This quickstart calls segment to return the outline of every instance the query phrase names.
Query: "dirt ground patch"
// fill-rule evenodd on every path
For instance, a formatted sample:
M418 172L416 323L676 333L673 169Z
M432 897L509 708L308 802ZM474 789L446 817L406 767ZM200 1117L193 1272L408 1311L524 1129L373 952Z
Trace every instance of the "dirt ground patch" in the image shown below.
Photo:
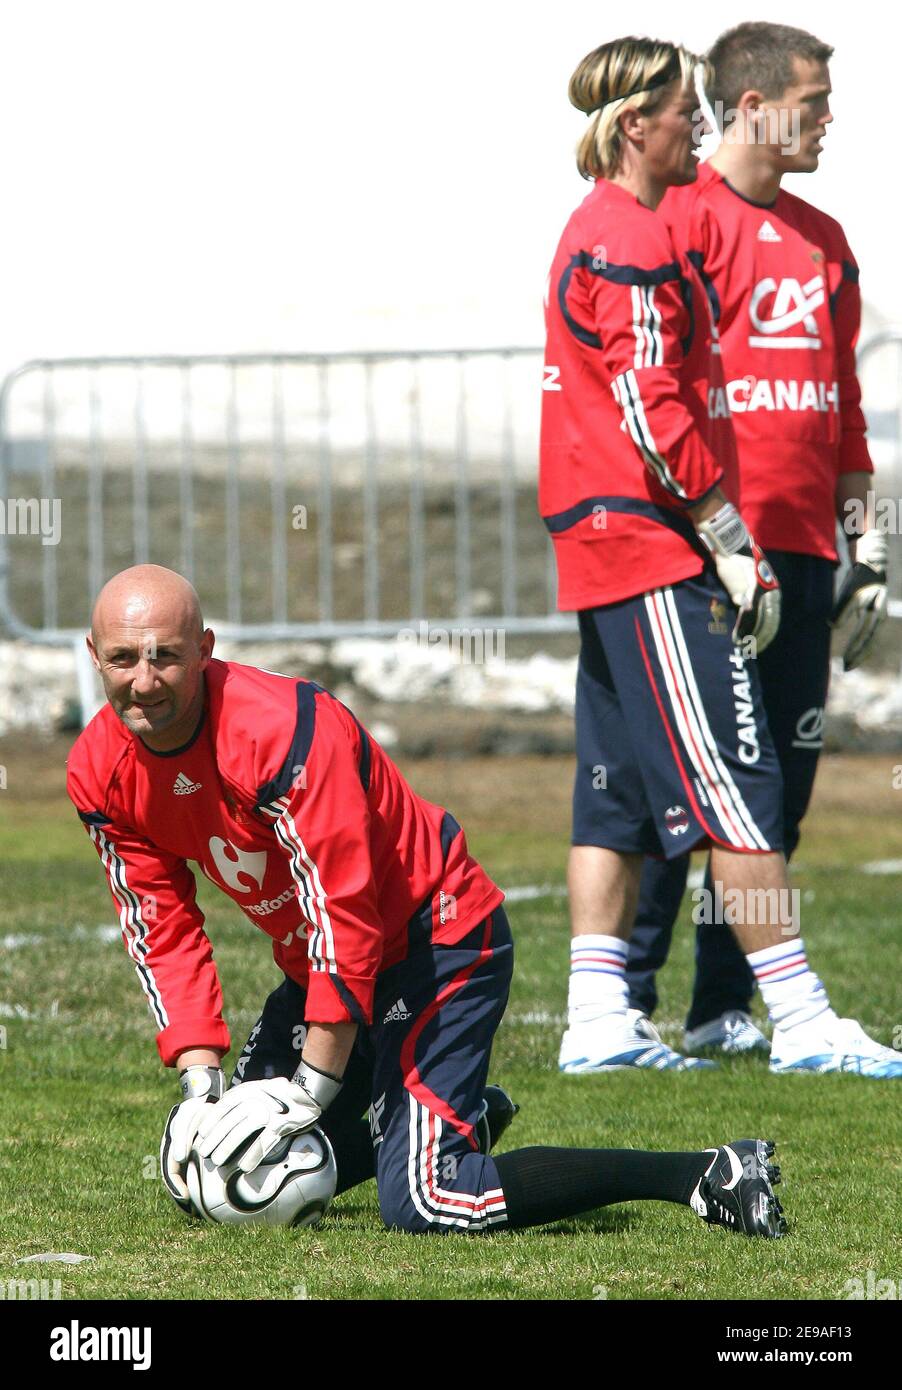
M518 832L557 835L567 832L574 760L568 751L543 756L536 754L503 757L434 755L429 757L402 755L395 758L419 795L450 807L472 833ZM810 835L824 838L824 852L834 831L842 822L861 829L872 823L876 841L888 836L902 846L898 818L902 804L902 762L885 755L830 755L822 757L809 826ZM53 804L65 805L65 760L74 738L60 735L49 739L30 736L0 741L0 764L5 770L6 789L0 793L0 817L17 809L50 810ZM443 710L440 717L447 723L451 714L470 726L473 715ZM568 721L560 719L562 737Z

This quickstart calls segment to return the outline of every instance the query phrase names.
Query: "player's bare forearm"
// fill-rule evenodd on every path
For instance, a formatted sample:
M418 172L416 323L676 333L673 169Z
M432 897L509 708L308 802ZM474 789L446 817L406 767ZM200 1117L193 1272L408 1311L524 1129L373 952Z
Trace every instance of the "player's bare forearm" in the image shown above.
M696 525L712 516L723 506L727 499L718 485L699 503L686 509L692 521Z
M867 501L868 493L873 487L873 474L865 471L856 471L839 475L835 489L835 514L846 536L849 546L851 558L854 560L855 543L857 535L867 526L867 522L859 520L868 514Z
M340 1079L343 1075L354 1044L357 1032L357 1023L311 1023L308 1028L307 1038L302 1051L302 1059L318 1070Z
M179 1072L191 1065L196 1065L216 1067L220 1067L223 1053L220 1049L202 1048L192 1048L180 1054L176 1060L176 1068Z

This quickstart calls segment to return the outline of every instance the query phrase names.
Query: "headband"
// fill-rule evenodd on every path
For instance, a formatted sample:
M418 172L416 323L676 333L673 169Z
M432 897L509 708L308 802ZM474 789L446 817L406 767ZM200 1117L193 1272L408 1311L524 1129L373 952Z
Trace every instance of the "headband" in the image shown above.
M616 101L624 100L634 95L653 90L666 85L680 75L680 68L678 60L672 59L663 72L651 81L638 88L632 90L626 93L611 96L585 114L591 115L601 110L606 106Z

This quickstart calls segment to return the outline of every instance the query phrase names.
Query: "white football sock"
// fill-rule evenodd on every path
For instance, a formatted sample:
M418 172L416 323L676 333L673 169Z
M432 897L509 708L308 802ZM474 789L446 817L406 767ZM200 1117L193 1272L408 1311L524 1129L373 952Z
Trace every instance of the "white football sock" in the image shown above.
M571 943L571 970L569 982L568 1009L570 1025L590 1023L602 1018L612 1022L618 1014L625 1020L628 1003L628 992L624 974L628 948L628 943L618 938L600 934L574 936Z
M835 1016L825 989L817 975L809 967L802 938L795 938L749 954L747 960L754 973L771 1021L775 1026L790 1028L811 1023L816 1018L822 1026Z

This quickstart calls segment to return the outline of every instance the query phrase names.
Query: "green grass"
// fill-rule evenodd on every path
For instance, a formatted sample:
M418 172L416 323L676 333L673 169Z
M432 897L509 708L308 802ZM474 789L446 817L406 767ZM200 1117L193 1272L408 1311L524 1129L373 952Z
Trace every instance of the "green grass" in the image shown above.
M565 899L549 897L511 907L518 957L510 1009L496 1040L492 1073L523 1106L502 1148L537 1143L688 1150L756 1133L777 1139L791 1236L779 1243L752 1242L706 1227L683 1208L657 1203L622 1205L537 1231L439 1239L388 1234L380 1224L373 1182L341 1196L316 1231L210 1228L187 1222L167 1198L156 1174L156 1152L176 1079L159 1065L144 999L121 945L99 940L94 929L115 919L96 856L60 792L64 745L0 750L10 788L0 794L1 932L34 939L0 951L0 1000L6 1045L0 1052L0 1156L5 1177L0 1250L0 1282L29 1275L61 1277L63 1298L506 1298L607 1299L714 1298L746 1299L837 1298L850 1277L900 1277L896 1238L902 1142L897 1089L855 1077L770 1077L763 1063L740 1059L713 1073L562 1078L554 1068L565 1001L568 932ZM866 877L857 865L893 854L895 802L888 761L829 759L794 881L803 891L802 933L836 1004L888 1043L899 1025L898 877ZM425 765L408 770L422 794L447 803L467 826L472 849L502 885L563 881L569 768L562 758ZM235 1043L239 1048L276 976L264 938L203 880L201 889ZM677 1043L690 982L691 936L685 911L670 964L660 977L662 1032ZM15 1266L16 1258L43 1251L71 1251L92 1256L78 1266Z

